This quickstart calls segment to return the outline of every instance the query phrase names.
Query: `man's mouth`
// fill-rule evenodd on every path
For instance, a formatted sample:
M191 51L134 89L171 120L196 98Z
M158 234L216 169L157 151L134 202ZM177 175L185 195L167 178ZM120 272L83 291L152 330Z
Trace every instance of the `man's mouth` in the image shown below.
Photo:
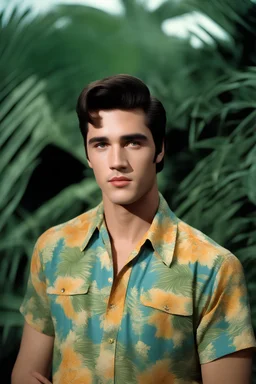
M123 187L127 185L131 182L131 180L125 177L121 176L122 177L114 177L109 180L110 183L114 186L119 187Z

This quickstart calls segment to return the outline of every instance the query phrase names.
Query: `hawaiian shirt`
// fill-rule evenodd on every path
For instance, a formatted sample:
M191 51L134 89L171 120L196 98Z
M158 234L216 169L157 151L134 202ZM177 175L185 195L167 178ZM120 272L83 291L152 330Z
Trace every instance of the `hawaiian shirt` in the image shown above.
M66 223L49 229L38 240L33 253L27 291L21 309L27 323L38 331L54 337L53 374L53 384L146 384L165 383L185 384L202 382L200 365L240 350L256 346L252 327L244 274L240 263L236 257L199 231L178 219L168 206L162 195L159 195L159 206L150 228L131 253L126 264L114 279L110 240L104 220L103 204Z

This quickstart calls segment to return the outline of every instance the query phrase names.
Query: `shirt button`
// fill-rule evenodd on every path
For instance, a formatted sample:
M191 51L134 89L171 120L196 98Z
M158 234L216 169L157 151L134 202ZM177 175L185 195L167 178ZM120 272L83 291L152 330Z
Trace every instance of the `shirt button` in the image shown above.
M112 278L108 278L108 282L111 283L113 282L113 279Z
M113 338L109 338L108 340L109 344L113 344L114 343L114 339Z
M62 288L61 291L61 293L64 293L65 292L65 288Z

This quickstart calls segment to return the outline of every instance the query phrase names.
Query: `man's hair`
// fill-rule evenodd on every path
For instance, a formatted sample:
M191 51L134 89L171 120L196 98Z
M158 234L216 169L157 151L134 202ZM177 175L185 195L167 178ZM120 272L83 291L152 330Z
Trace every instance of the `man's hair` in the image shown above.
M84 141L87 158L87 142L88 122L96 127L100 127L100 119L98 113L101 110L117 110L115 109L130 111L128 110L140 109L144 111L146 120L145 123L150 130L152 134L156 149L154 163L157 156L162 150L162 146L165 141L166 113L162 103L150 94L148 87L139 79L129 75L121 74L102 79L91 83L83 89L78 99L76 110L79 121L79 125ZM161 162L156 164L156 172L160 172L163 168L164 164L164 159Z

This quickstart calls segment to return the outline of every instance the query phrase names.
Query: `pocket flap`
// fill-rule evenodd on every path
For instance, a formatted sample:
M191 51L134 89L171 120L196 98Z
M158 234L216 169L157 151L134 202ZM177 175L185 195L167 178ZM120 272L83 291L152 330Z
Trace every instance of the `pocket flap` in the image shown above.
M87 294L90 286L90 284L86 283L81 286L70 286L70 284L65 284L65 280L63 280L63 284L60 286L51 286L47 288L46 292L49 294L63 296L78 295Z
M172 292L167 292L157 288L153 288L148 291L141 294L140 299L142 304L149 307L171 314L185 316L191 316L193 313L193 305L191 297L187 297L180 295L175 294Z

